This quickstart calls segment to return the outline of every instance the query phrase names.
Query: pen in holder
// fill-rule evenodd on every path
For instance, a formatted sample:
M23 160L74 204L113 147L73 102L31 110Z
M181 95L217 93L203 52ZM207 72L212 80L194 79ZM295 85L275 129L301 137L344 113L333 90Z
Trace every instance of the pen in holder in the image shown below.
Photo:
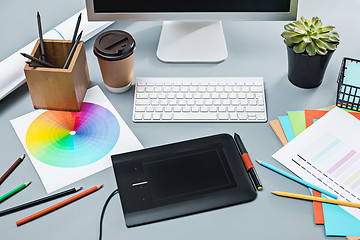
M360 100L360 60L353 59L345 57L342 61L342 63L337 82L338 84L336 106L347 109L355 111L360 111L360 106L359 108Z
M63 69L63 67L67 59L72 43L70 40L44 40L44 50L49 62L56 67L55 68L43 67L30 67L27 63L24 68L24 69L29 90L33 104L35 109L44 109L70 111L80 111L82 102L90 81L85 51L82 40L80 41L75 50L67 68ZM39 58L40 54L40 42L38 39L31 54L34 57Z

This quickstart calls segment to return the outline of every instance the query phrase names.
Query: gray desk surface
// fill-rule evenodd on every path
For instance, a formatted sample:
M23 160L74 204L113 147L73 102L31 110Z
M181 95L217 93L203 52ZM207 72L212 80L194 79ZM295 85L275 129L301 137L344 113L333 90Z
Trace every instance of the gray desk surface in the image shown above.
M308 18L319 16L327 24L335 25L341 36L341 42L330 63L322 85L316 89L304 90L291 85L287 79L287 60L286 49L280 36L285 22L256 22L224 21L223 26L230 56L224 62L217 64L166 64L157 60L155 53L161 28L161 22L117 22L108 29L122 29L131 33L137 42L135 57L135 76L260 76L264 76L268 115L268 119L272 120L288 111L327 106L335 103L337 85L336 81L341 61L344 56L359 58L360 53L359 40L360 34L356 24L360 22L360 2L353 0L338 1L334 0L300 0L299 9L299 16L303 15ZM159 223L128 229L125 225L119 198L115 197L109 204L104 221L104 239L209 239L325 239L324 227L314 224L312 202L281 198L271 195L270 191L277 190L308 194L308 189L284 178L260 166L255 166L264 186L264 190L259 193L256 200L249 203ZM92 86L98 84L140 141L144 147L148 147L219 133L231 133L238 132L242 137L252 158L263 160L283 169L285 169L270 156L282 146L267 123L133 123L131 119L133 96L133 89L123 94L114 94L107 92L103 84L97 61L92 51L94 37L85 44ZM41 209L50 204L42 205L6 216L0 218L1 239L98 239L100 212L106 198L116 187L113 171L109 168L71 185L87 188L104 183L104 188L96 193L53 213L18 228L14 222ZM0 11L1 32L0 43L0 60L4 59L37 37L36 10L41 12L44 32L71 16L84 7L83 0L42 1L2 0ZM28 90L25 84L0 102L0 173L4 172L24 150L9 121L33 110ZM4 209L45 195L45 191L38 176L28 158L24 161L0 188L0 195L19 184L29 180L33 181L32 186L2 204L0 208Z

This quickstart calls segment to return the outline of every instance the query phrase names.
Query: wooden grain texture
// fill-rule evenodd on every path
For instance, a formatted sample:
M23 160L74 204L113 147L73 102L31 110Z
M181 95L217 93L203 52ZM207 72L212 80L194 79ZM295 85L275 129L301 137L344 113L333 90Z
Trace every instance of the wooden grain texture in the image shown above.
M82 40L78 45L70 63L68 69L62 69L70 49L71 41L65 40L44 40L45 53L47 57L46 60L59 68L44 68L40 67L36 68L26 65L24 69L30 93L34 108L39 109L59 110L68 111L79 111L90 81L85 51ZM31 55L37 57L40 55L39 42L38 40Z

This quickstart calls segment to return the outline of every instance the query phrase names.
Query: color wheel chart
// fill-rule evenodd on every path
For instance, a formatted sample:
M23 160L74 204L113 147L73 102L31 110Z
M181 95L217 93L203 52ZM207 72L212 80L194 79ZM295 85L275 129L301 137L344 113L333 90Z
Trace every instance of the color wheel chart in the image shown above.
M320 182L331 189L340 197L345 200L353 202L360 202L360 154L348 146L344 142L328 133L327 133L309 145L294 158L292 160L302 167L303 170L315 177Z
M120 133L120 126L118 121L112 112L101 106L93 103L83 102L81 112L47 111L38 116L31 124L26 133L26 145L32 155L39 161L55 167L68 168L73 168L85 166L94 163L110 153L118 141Z

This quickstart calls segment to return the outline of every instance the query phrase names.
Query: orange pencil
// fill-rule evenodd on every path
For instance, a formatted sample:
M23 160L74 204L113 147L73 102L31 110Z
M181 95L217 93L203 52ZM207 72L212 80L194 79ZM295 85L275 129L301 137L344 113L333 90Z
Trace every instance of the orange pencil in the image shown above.
M54 205L41 211L34 214L21 220L17 221L15 225L20 226L28 222L40 217L57 209L66 205L83 197L91 193L96 191L102 187L104 185L99 185L85 191L78 194L65 200Z

